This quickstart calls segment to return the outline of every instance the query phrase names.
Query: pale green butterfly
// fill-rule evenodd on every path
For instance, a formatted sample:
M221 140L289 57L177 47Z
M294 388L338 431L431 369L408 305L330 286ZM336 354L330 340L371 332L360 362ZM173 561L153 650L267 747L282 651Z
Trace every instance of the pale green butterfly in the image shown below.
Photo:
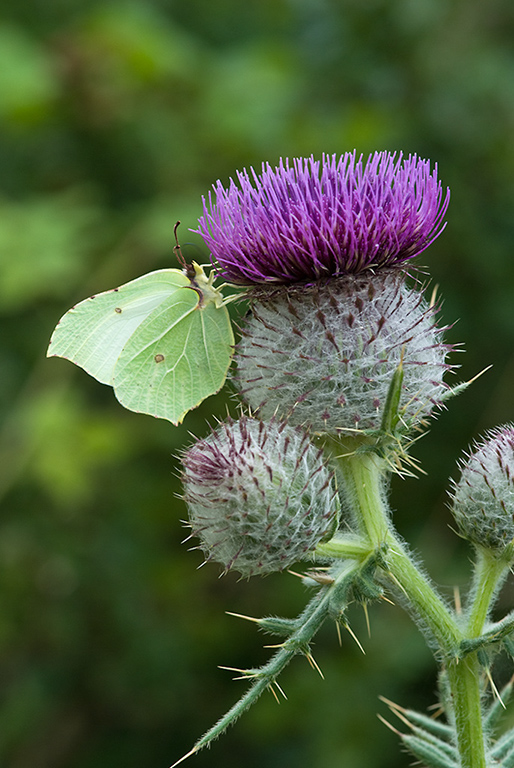
M152 272L112 290L92 296L73 307L61 318L52 336L46 355L67 358L102 383L111 385L118 400L127 409L152 415L179 424L188 411L200 404L206 397L219 391L224 384L234 349L234 339L229 315L220 291L213 286L214 272L207 277L201 266L194 262L183 270L165 269Z

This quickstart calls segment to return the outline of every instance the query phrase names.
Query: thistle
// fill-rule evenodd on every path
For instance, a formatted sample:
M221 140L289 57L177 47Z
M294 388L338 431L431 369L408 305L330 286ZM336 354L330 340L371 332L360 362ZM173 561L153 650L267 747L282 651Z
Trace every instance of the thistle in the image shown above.
M284 423L273 422L266 425L260 421L243 417L239 421L222 424L205 439L194 444L183 457L185 499L188 505L193 534L199 537L207 558L221 563L226 570L235 569L245 576L283 570L313 551L318 543L332 536L337 526L339 504L331 473L327 468L321 452L312 445L305 434Z
M244 322L242 339L236 350L236 383L252 409L265 419L276 413L294 424L305 425L318 432L333 433L347 429L378 430L381 426L391 380L399 365L404 366L399 411L404 427L410 427L439 408L447 388L442 376L450 366L446 362L448 347L442 340L442 332L435 324L436 309L428 305L421 292L407 287L402 272L383 270L374 275L350 276L307 287L267 289L265 294L252 302L253 315Z
M303 654L316 669L311 649L312 640L327 619L347 628L352 602L368 603L392 593L418 623L441 666L441 699L447 718L446 724L392 704L392 709L413 733L400 735L406 747L430 768L514 768L514 731L493 741L492 731L503 701L485 707L484 676L495 690L490 668L499 649L514 657L514 610L496 622L489 620L499 591L514 561L514 425L491 432L462 465L462 476L453 491L453 511L462 533L476 545L473 579L462 609L449 606L396 531L387 499L388 476L406 453L402 438L470 382L450 390L444 380L448 347L436 322L437 308L407 282L407 265L441 233L449 198L426 160L375 152L366 163L348 152L340 158L300 159L263 166L261 175L244 171L225 189L220 182L206 202L198 230L211 248L215 269L207 278L195 265L158 271L82 303L67 313L51 346L51 353L66 356L117 390L125 383L126 405L177 422L224 381L233 348L226 301L212 283L216 271L230 282L247 287L252 312L242 322L242 339L236 350L236 382L255 415L222 424L184 453L183 481L191 528L207 558L247 576L283 570L299 560L321 558L325 567L307 570L303 583L316 591L297 618L269 616L254 620L260 628L281 638L271 658L260 667L237 670L250 687L177 764L212 742L267 690L283 692L276 678L296 655ZM340 503L334 479L335 470L346 512L345 530L337 530Z
M474 450L461 465L461 476L458 482L454 483L452 505L452 511L462 534L476 545L492 551L499 556L512 549L514 541L514 425L505 425L489 433L483 442L475 444Z
M281 161L277 168L264 164L261 172L242 170L226 189L219 181L205 203L198 229L211 251L213 260L225 280L242 285L309 282L361 272L379 267L400 267L425 250L445 228L443 220L449 201L449 191L444 194L435 169L431 172L429 162L412 155L406 157L386 152L376 152L365 162L353 152L340 156L323 156L320 162L312 157Z

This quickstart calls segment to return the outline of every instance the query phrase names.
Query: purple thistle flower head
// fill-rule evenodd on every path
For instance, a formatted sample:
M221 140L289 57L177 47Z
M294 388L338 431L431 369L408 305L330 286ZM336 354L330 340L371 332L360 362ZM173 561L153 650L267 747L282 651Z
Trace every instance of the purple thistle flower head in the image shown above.
M429 162L412 155L404 159L401 153L376 152L365 162L353 152L340 156L323 156L320 162L312 157L281 161L277 168L264 163L260 175L252 169L237 173L237 182L232 179L226 189L219 180L204 203L204 211L196 231L203 237L222 276L230 282L241 285L312 282L326 278L359 273L370 268L400 266L426 249L444 229L443 219L449 202L449 189L444 196L436 167L431 172Z

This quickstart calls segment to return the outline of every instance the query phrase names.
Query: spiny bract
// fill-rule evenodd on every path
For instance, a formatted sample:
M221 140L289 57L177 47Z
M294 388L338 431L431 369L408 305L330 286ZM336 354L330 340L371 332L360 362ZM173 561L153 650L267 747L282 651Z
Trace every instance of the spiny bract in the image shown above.
M183 481L193 534L198 536L207 559L221 563L226 570L235 569L245 576L283 570L310 553L319 542L331 537L337 526L339 503L331 471L327 468L321 452L312 444L304 433L283 422L264 423L255 419L243 417L239 421L222 424L206 438L195 443L183 457Z
M404 274L383 270L378 275L345 278L309 287L280 289L253 301L252 313L243 327L243 337L236 350L236 383L250 406L265 420L275 413L293 423L319 432L334 433L343 429L376 429L380 426L392 376L402 361L404 372L400 408L403 421L410 426L432 412L448 388L442 376L450 366L445 362L448 348L442 341L442 331L435 326L434 309L430 308L419 291L406 287Z

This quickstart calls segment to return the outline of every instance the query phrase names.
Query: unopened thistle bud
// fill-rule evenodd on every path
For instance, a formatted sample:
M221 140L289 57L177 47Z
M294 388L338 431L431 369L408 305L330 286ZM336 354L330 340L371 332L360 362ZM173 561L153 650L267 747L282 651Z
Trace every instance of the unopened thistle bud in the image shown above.
M446 362L448 346L443 343L442 331L435 326L435 308L429 306L419 291L408 287L403 272L396 270L381 270L375 275L350 276L308 286L290 286L253 294L252 314L243 328L243 337L236 351L236 383L252 409L265 419L275 415L315 431L334 434L344 429L378 430L381 426L391 381L400 364L403 370L399 407L399 415L406 429L419 422L441 404L443 394L449 389L442 377L449 366Z
M257 420L243 417L239 421L222 424L206 438L199 441L190 448L183 458L183 481L193 534L198 536L207 559L221 563L226 570L235 569L245 576L281 571L311 553L319 542L331 538L337 527L339 504L332 473L327 468L321 452L315 448L304 433L286 424L273 421L267 425Z
M461 465L461 477L453 488L452 510L460 530L464 536L475 544L501 555L510 544L514 542L514 425L506 425L489 433L485 441L474 446L474 450Z

